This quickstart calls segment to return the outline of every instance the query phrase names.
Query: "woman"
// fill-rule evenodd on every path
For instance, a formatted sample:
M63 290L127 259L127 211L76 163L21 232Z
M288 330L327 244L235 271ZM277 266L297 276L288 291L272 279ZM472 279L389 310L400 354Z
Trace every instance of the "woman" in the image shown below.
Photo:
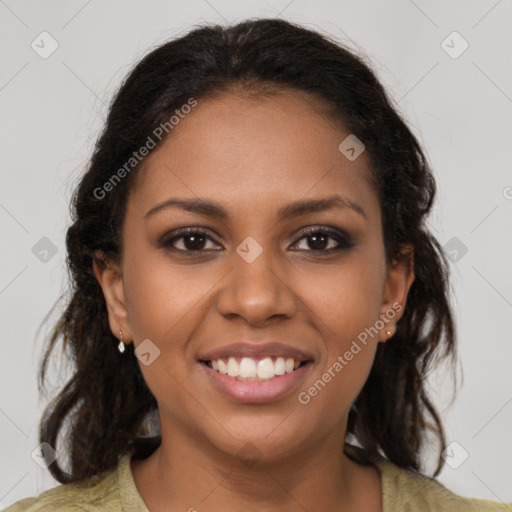
M457 496L422 472L422 457L428 432L435 433L439 446L437 476L442 468L446 443L441 420L426 392L426 375L433 363L455 354L455 331L448 293L448 267L441 248L424 224L435 197L435 182L420 146L393 107L372 71L355 55L317 33L279 19L249 20L231 27L203 26L152 51L135 67L118 91L89 167L73 197L73 221L66 238L74 294L52 336L40 370L43 382L49 355L61 336L77 368L72 378L44 414L39 435L50 472L62 485L9 507L10 512L44 510L159 511L320 510L368 511L506 511L507 505ZM68 420L68 472L59 457L51 457L64 423Z

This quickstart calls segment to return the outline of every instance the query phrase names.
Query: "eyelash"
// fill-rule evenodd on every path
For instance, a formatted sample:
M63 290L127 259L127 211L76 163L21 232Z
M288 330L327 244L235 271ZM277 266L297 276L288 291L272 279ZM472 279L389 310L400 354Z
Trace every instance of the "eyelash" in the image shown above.
M338 246L330 249L314 250L315 249L299 250L301 251L317 253L319 255L325 255L340 251L347 251L351 249L355 246L350 236L339 231L327 228L320 228L308 228L303 231L300 236L293 245L295 245L302 240L311 236L321 234L326 235L337 242ZM174 233L172 237L164 237L160 242L162 247L186 253L196 254L209 251L207 250L194 250L178 249L172 246L176 241L190 236L199 235L208 239L216 243L208 234L204 229L198 228L185 228Z

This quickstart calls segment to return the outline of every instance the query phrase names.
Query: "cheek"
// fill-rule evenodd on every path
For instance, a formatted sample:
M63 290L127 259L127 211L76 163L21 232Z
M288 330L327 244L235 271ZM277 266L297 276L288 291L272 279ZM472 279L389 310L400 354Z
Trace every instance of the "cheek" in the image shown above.
M211 290L214 283L212 277L202 278L192 267L172 265L161 252L157 257L154 250L145 252L141 250L129 253L137 256L126 258L124 268L126 278L125 285L130 327L136 348L147 338L156 345L155 354L159 354L147 365L142 363L142 358L139 365L145 381L159 403L171 409L173 404L179 403L181 408L185 407L187 395L183 393L183 383L188 379L187 354L188 342L204 316L202 309L202 302Z
M211 276L204 278L194 271L193 266L180 266L172 265L168 259L161 253L155 256L155 251L149 252L139 251L135 257L127 258L125 264L125 284L130 323L134 337L138 341L147 338L153 339L157 344L168 344L170 339L178 341L183 328L190 323L196 309L201 309L201 300L206 297L214 284L214 280Z
M302 297L307 297L310 310L319 321L318 327L325 335L324 339L329 340L329 347L342 351L347 342L356 337L367 328L371 327L379 318L384 280L383 267L378 261L355 257L345 264L319 272L305 274L301 278L301 287L308 293L301 293Z
M328 272L302 277L301 286L304 290L309 290L308 308L316 329L320 334L323 345L323 354L318 370L302 390L302 403L309 401L309 405L320 414L335 421L343 411L347 412L366 381L372 366L378 341L378 330L375 325L379 318L384 267L377 262L354 258L350 265L340 266Z

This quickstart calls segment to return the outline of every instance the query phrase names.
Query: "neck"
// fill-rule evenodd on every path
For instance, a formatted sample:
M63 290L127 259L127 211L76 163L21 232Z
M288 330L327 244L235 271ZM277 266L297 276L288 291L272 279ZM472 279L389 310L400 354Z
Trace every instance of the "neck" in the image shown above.
M269 453L262 454L252 445L247 445L235 455L228 454L203 440L177 430L162 435L162 445L146 460L132 462L132 472L139 492L151 512L182 510L198 511L206 509L211 512L242 511L255 508L262 511L333 510L359 510L364 500L367 511L381 510L380 476L374 466L360 466L343 453L345 434L341 435L337 432L330 433L313 445L295 448L293 452L279 457ZM372 481L377 492L369 492L368 485Z

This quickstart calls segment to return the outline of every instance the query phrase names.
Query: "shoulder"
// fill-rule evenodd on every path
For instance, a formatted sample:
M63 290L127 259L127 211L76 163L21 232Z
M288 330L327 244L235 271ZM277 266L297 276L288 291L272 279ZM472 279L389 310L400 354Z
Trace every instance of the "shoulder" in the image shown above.
M118 481L118 467L113 470L80 482L60 485L45 491L37 496L23 499L8 507L4 512L96 512L100 510L104 512L116 512L121 510Z
M376 462L382 477L382 481L384 505L384 512L390 512L397 510L404 512L454 512L458 511L469 512L512 512L512 503L506 504L485 500L463 497L453 493L436 480L416 472L401 468L387 460L383 459Z

